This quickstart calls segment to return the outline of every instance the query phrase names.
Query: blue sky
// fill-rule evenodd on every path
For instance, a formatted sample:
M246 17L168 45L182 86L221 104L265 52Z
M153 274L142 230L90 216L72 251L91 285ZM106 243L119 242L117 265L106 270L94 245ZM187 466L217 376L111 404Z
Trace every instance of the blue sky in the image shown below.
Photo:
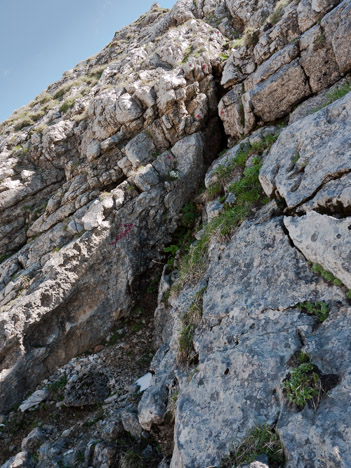
M155 0L0 0L0 122L6 118L16 109L29 102L52 82L59 78L67 70L72 68L79 62L98 52L112 39L114 32L129 24L150 8ZM159 5L166 8L171 8L177 0L158 0Z

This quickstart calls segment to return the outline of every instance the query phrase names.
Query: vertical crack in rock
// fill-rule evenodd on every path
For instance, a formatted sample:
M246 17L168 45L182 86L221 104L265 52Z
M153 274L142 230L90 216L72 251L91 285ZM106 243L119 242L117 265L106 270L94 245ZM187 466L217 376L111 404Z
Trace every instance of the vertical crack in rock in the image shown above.
M146 14L116 33L111 43L95 56L80 63L0 126L0 413L2 466L128 466L137 461L146 466L182 468L218 465L257 427L270 427L279 434L288 466L351 466L349 397L350 377L350 222L351 0L275 2L268 0L178 0L170 12L154 4ZM302 352L322 383L324 395L317 404L296 408L288 402L285 383L291 373L292 358ZM183 206L191 200L202 215L173 243L180 230L185 230ZM140 396L135 381L150 371L150 384ZM271 453L260 454L268 464L274 463ZM183 271L191 261L192 279ZM323 317L305 311L325 311ZM197 193L204 180L207 189ZM43 424L33 429L35 419ZM22 402L19 411L12 406Z

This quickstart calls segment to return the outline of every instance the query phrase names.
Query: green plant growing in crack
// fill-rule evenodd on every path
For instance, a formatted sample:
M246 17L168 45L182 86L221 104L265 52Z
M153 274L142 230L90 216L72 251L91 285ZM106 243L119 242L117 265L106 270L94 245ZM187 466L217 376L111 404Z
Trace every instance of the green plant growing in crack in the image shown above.
M214 172L217 177L218 185L211 193L211 186L206 195L207 199L212 199L215 194L221 194L224 189L224 185L232 178L234 171L240 170L244 172L241 180L230 185L227 191L234 193L236 199L233 205L226 205L223 211L215 218L210 221L202 230L202 234L199 240L190 246L189 250L180 260L179 277L176 283L172 286L172 290L178 291L186 284L194 284L202 277L206 270L208 263L208 247L213 236L216 232L220 237L227 239L233 234L235 230L250 214L254 209L263 206L268 200L263 193L258 177L261 164L259 157L253 159L251 167L247 167L244 171L243 170L249 157L254 154L259 156L266 150L268 150L277 139L279 135L268 135L262 140L253 144L243 146L236 156L229 164L217 166ZM190 328L187 334L191 334Z
M172 268L173 268L176 255L180 248L178 245L176 245L172 244L164 248L164 253L169 254L171 255L167 261L167 264Z
M84 453L81 451L79 451L76 456L76 460L75 461L80 464L80 463L84 463L85 459Z
M191 45L190 44L186 50L185 49L185 54L182 62L180 63L182 64L186 64L188 61L190 57L192 52L193 52L193 46Z
M141 330L142 330L143 326L143 323L141 322L139 322L135 324L132 327L132 331L137 332Z
M294 156L291 160L292 163L293 165L294 168L296 164L300 158L300 153L296 153L298 154Z
M259 37L259 31L250 27L246 29L243 38L244 44L248 47L253 47L258 43Z
M64 114L74 106L76 99L77 98L70 98L66 100L65 100L63 104L60 106L59 111Z
M202 317L203 297L206 288L203 288L197 292L193 301L188 311L181 317L182 325L182 329L180 333L179 342L178 353L177 357L180 364L190 363L194 356L193 340L196 328L200 322Z
M268 18L268 21L273 25L277 24L282 17L284 13L284 9L288 4L289 2L286 0L281 0L277 2L274 8L274 10Z
M222 187L220 183L218 182L217 182L207 189L206 193L206 197L207 201L215 200L217 198L222 194Z
M331 91L326 95L327 99L325 103L324 104L313 109L311 113L319 112L318 111L329 105L335 101L342 98L343 97L351 91L351 80L348 81L348 82L333 91Z
M222 186L229 181L230 181L234 174L237 169L244 169L247 161L250 156L255 154L262 155L265 150L269 149L278 138L279 134L274 135L268 135L258 142L246 145L242 144L238 152L235 157L229 163L223 164L218 165L214 170L214 174L217 178L218 182ZM220 157L221 153L217 156Z
M230 451L229 455L223 458L218 468L230 468L232 467L250 463L256 460L260 455L265 454L268 459L270 467L279 467L283 465L285 460L282 444L278 434L273 427L266 425L257 426L250 430L248 436L239 444Z
M189 374L187 378L187 382L190 383L192 379L199 371L199 370L197 367L193 369Z
M343 285L342 281L337 278L330 272L324 269L323 268L320 264L316 263L314 263L311 268L312 270L315 274L319 274L321 276L330 283L331 283L336 286L343 286Z
M313 303L308 301L304 302L297 305L297 308L301 311L310 315L316 316L318 320L322 323L327 319L329 312L329 307L327 303L323 301L318 301Z
M243 37L241 38L234 39L231 43L231 47L235 49L237 49L243 46L244 44L244 39Z
M322 45L326 42L326 37L324 32L322 32L315 38L314 43L314 45L318 47Z
M0 257L0 264L4 262L6 260L12 256L12 254L10 253L6 254L5 254Z
M226 61L229 57L230 56L226 53L220 53L219 56L220 57L222 61Z
M65 375L55 382L48 385L48 390L51 392L56 392L64 389L67 383L67 379L66 375Z
M304 353L300 353L298 360L301 364L291 370L287 377L282 384L282 388L288 400L299 408L301 409L309 402L313 405L315 409L317 408L321 398L323 390L319 375L315 372L315 367L311 361L310 357Z
M174 243L166 247L164 251L168 256L167 263L172 269L174 266L175 260L178 253L186 254L189 251L190 245L194 242L193 231L199 214L195 205L193 202L189 201L190 202L185 203L182 209L181 220L181 225L174 234L173 239Z

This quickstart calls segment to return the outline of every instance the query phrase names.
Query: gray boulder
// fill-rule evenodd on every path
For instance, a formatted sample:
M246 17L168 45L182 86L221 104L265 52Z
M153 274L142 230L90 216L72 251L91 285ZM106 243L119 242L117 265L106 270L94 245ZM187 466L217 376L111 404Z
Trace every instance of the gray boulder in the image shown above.
M326 270L330 272L351 290L351 245L350 240L351 218L339 219L330 216L318 214L314 211L309 211L306 216L296 217L288 217L284 218L284 223L294 244L305 256L311 262L320 264Z
M10 459L0 467L3 468L34 468L34 464L31 457L30 453L26 451L22 451Z
M351 95L347 94L346 96L323 109L294 123L283 131L264 162L260 172L260 181L267 195L271 196L276 193L285 200L289 208L294 208L306 200L311 198L330 180L338 178L351 169L351 145L350 140L347 136L350 128Z

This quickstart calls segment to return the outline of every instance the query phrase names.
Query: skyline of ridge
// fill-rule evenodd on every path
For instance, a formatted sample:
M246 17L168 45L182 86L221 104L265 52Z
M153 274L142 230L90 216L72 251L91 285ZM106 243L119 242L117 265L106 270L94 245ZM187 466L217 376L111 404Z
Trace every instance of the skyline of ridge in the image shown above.
M155 0L135 0L132 10L128 3L117 0L75 0L73 4L68 0L62 0L56 10L54 0L36 0L30 3L25 0L3 0L0 10L0 39L2 44L7 44L0 51L0 122L7 119L15 110L30 102L53 82L60 78L64 72L72 68L80 62L96 54L111 41L115 32L134 21L151 7ZM170 8L175 4L175 0L161 0L157 3L164 8Z

